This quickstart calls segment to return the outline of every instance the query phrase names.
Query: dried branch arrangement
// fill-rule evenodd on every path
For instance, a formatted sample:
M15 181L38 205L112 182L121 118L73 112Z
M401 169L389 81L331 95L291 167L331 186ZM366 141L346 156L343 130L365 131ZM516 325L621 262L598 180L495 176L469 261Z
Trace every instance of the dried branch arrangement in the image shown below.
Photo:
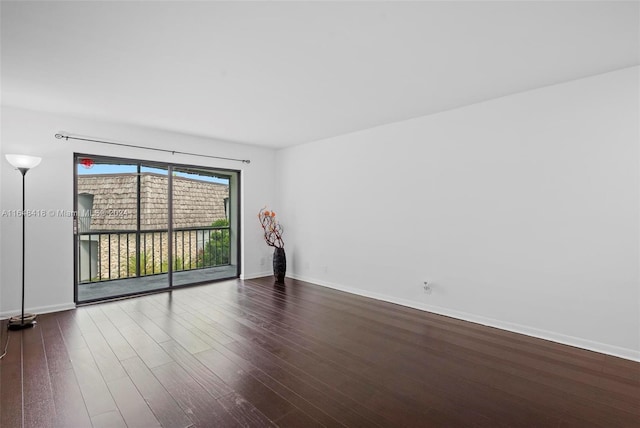
M283 228L276 219L276 215L275 212L267 210L264 206L257 215L264 231L264 237L267 245L278 248L284 248L284 242L282 238Z

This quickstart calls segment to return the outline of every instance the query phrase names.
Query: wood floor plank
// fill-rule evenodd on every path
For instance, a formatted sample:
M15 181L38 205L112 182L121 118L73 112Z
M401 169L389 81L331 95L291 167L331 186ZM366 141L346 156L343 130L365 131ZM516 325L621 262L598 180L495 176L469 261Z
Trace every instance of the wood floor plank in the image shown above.
M319 367L323 366L322 360L317 360L308 358L304 355L296 355L295 360L298 365L311 373L316 372L316 377L321 377L328 382L334 382L333 386L340 390L344 390L356 397L366 391L365 395L369 395L365 398L370 398L376 387L372 384L368 383L357 386L361 381L348 376L346 372L336 373L329 375L317 370ZM323 359L328 353L326 349L322 349L321 354ZM476 413L471 416L477 420L481 419L481 415ZM442 401L436 394L433 398L437 399L442 407ZM469 413L469 409L465 408L459 411ZM413 401L411 397L406 397L405 401ZM282 350L277 350L278 355L282 355ZM448 425L452 425L454 421L450 420ZM450 411L453 406L450 406L446 408ZM419 402L413 405L419 406ZM492 426L492 424L486 424L486 426ZM307 355L312 357L313 353ZM259 322L263 325L263 320ZM301 362L304 365L300 366Z
M5 320L0 323L2 330L0 337L2 338L0 356L4 351L6 346L7 353L0 362L0 426L17 427L22 426L23 409L22 360L22 332L16 331L9 331L7 328L7 321Z
M54 422L54 426L59 427L86 427L91 426L91 422L79 384L73 369L57 372L51 374L51 382L56 412Z
M260 370L262 376L269 376L307 400L326 413L331 413L333 417L346 426L354 427L379 426L394 426L393 422L384 419L374 406L363 406L362 396L353 397L345 394L340 390L327 383L332 381L332 376L341 374L333 371L327 366L321 367L312 375L279 358L265 349L255 349L256 341L241 343L235 342L226 346L232 352L254 365L255 369ZM405 407L403 403L390 396L387 401L393 401L400 407ZM416 420L423 415L416 415ZM365 394L369 395L370 391Z
M640 427L640 363L358 296L287 278L284 285L275 286L271 277L247 280L232 280L88 306L39 316L36 328L18 332L6 332L6 320L0 323L0 345L10 338L7 355L0 361L0 425L10 427L122 427L126 426L207 427L424 427L601 427Z
M332 320L336 315L351 315L378 330L377 326L386 328L399 326L401 328L424 336L426 326L431 330L446 332L447 336L458 333L466 337L474 337L508 346L519 351L548 353L546 355L557 355L560 362L570 359L573 364L601 364L605 356L597 353L581 350L576 348L472 323L397 305L391 305L380 301L352 295L340 291L328 289L300 281L288 280L289 294L279 291L280 295L285 297L289 306L292 294L303 302L312 302L311 311L318 311L318 307L326 307L319 311L325 314L329 313ZM247 285L256 284L263 290L270 288L278 292L265 278L245 281ZM304 293L297 293L302 289Z
M119 330L120 332L137 354L145 363L150 368L156 367L168 363L172 361L168 354L164 351L156 341L152 338L139 326L131 321Z
M304 412L297 410L295 410L284 415L276 421L278 427L283 428L298 428L300 427L311 428L323 427L326 426L317 421L311 418Z
M23 392L25 405L45 401L52 400L51 387L49 381L49 373L48 368L42 335L42 329L38 327L22 330L23 378L23 382L24 388Z
M446 330L446 334L444 330L436 335L434 335L434 329L438 329L430 324L428 332L423 328L424 320L421 322L413 322L409 325L404 325L402 329L395 329L393 326L395 319L384 319L384 327L381 331L386 331L388 335L395 337L400 336L404 336L414 340L413 334L418 333L420 337L431 342L436 341L440 341L438 336L446 336L446 340L450 342L455 340L456 334ZM329 319L324 321L331 324L334 323L346 322L350 324L358 325L357 319L344 319L344 314L335 314ZM383 322L379 319L367 319L365 323L359 323L370 331L377 332L379 329L372 327ZM477 344L481 344L488 341L491 336L484 336L479 342L471 344L471 348L475 348ZM469 338L468 328L464 335L458 335L461 339ZM493 352L499 344L488 342L493 344L491 348L486 348ZM498 355L509 349L498 349ZM537 358L541 358L541 354L533 354ZM349 314L353 315L352 310ZM528 350L531 351L533 347Z
M128 427L148 427L150 428L162 426L138 391L130 378L126 377L122 377L108 383L107 385L117 405L117 409Z
M224 408L243 426L273 426L272 422L258 409L254 405L232 389L209 369L190 353L175 342L166 342L161 345L172 357L183 368L210 394L219 401ZM273 409L273 403L268 406Z
M192 354L204 351L211 348L210 346L196 335L183 326L178 320L174 319L173 314L161 314L163 315L153 317L151 320L156 326L166 333L170 340L174 340L187 350Z
M146 366L139 357L134 357L122 362L129 376L138 390L149 406L162 426L166 428L185 428L191 426L192 422L182 410L178 404Z
M380 349L378 348L384 344L381 343L379 344L374 348L378 349ZM416 352L412 353L415 354L415 353ZM411 355L411 353L408 354Z
M56 414L55 405L52 398L42 401L25 403L24 424L25 428L51 428L55 427L54 423Z
M344 381L350 387L358 382L353 378L345 380L348 376L347 372L341 371L339 367L335 366L333 368L319 360L311 358L310 354L304 355L297 352L291 356L295 362L296 367L289 366L284 363L274 366L261 361L255 365L266 368L266 372L273 375L283 368L285 374L297 373L298 380L304 379L309 384L316 383L316 387L326 391L325 393L330 396L341 396L341 385L335 382ZM352 397L363 401L362 393L371 398L371 393L375 391L375 386L370 383L365 386L351 390L356 394L351 397L346 396L341 398L353 409L357 409L360 414L359 419L368 420L363 415L370 414L369 424L385 423L381 415L374 415L377 405L373 405L368 409L364 408L356 402L350 402ZM253 345L247 346L243 349L233 348L235 352L250 360L252 348L264 346L267 342L258 343L254 341ZM285 352L290 353L295 351L281 348L267 348L260 352L258 358L262 358L271 351L285 360ZM333 390L317 382L321 378L322 382L334 387ZM396 403L396 408L406 407L405 403ZM412 408L407 407L404 414L411 414ZM418 413L417 418L421 418L425 416ZM394 399L389 397L388 402ZM323 401L317 399L313 402ZM388 424L393 427L393 422ZM297 366L302 370L296 370Z
M117 410L117 407L105 380L96 364L92 354L88 348L82 349L74 349L69 352L72 362L73 371L77 379L77 383L81 392L88 413L91 417Z
M465 353L463 349L458 350L450 349L448 353L440 350L440 352L444 352L447 355L466 355L469 353ZM394 340L396 340L396 336L392 336L391 333L386 333L386 332L381 335L388 335L385 338L385 343L393 343ZM369 346L373 349L376 349L385 344L379 341L379 343L375 343ZM360 332L357 336L357 340L361 340L365 333ZM407 344L413 347L415 347L416 344L414 340ZM364 349L367 346L363 343L359 343L359 347ZM487 360L487 355L478 358L478 360ZM510 361L503 361L499 364L510 364ZM560 369L556 373L552 373L555 377L558 373L562 373ZM380 334L374 336L378 341ZM410 355L416 355L415 351L414 353L407 353ZM581 385L579 389L583 389L583 385ZM622 404L619 400L617 404ZM630 403L631 407L634 403Z
M83 335L78 325L75 320L76 316L80 311L64 311L57 313L57 320L65 346L68 351L87 348L87 345Z
M90 312L90 315L95 324L115 355L120 361L138 356L133 349L107 316L100 306L95 306L96 310Z
M250 427L278 427L270 420L250 402L240 395L234 392L234 393L219 398L218 401L227 411L241 426Z
M153 373L164 386L197 426L207 427L205 426L236 427L241 426L225 408L187 373L184 369L174 362L172 362L152 369Z
M21 362L7 362L3 360L0 364L0 381L2 385L0 388L0 426L5 427L18 427L22 426L23 406Z
M302 317L292 317L287 314L274 312L273 310L255 310L251 311L256 315L256 319L260 326L272 333L281 337L286 340L295 341L297 348L301 350L322 355L324 360L339 361L341 367L355 372L371 368L378 355L386 355L386 353L371 353L365 356L361 356L347 352L340 347L335 346L338 335L334 334L326 335L326 331ZM338 330L330 330L333 332Z
M378 348L380 345L381 344L378 344Z
M97 415L91 418L91 421L93 428L127 428L127 426L123 419L121 414L117 411L113 411Z
M50 375L41 327L43 321L39 321L38 328L32 328L22 331L22 349L23 367L22 371L23 383L24 426L37 428L42 427L51 427L55 416L55 409L50 380Z
M243 369L243 367L227 357L212 349L194 355L201 363L220 378L237 394L250 402L269 419L273 420L295 409L295 404L287 400L267 385Z
M97 366L106 382L127 376L116 355L113 353L112 349L91 317L91 313L100 311L99 307L91 306L85 311L80 311L76 319L83 336Z
M173 341L169 341L161 344L164 350L206 390L213 398L217 399L223 396L232 394L234 391L231 387L215 374L214 367L205 366L200 360L177 343Z
M197 313L185 313L183 314L175 315L174 320L181 323L186 328L209 346L211 346L217 343L229 343L237 340L225 334L222 329L216 326L215 323L208 323Z
M172 337L168 334L148 317L145 313L136 311L134 312L128 312L127 315L151 338L158 343L161 343L172 339ZM164 316L163 314L160 314L160 318ZM144 308L139 308L139 310L144 310ZM150 315L153 316L153 313Z
M315 402L310 398L319 393L294 377L287 379L287 375L281 371L267 373L261 369L256 370L256 366L240 355L226 348L222 347L201 353L197 355L207 366L214 367L223 364L219 369L221 378L226 376L225 380L231 385L239 385L243 388L240 392L272 419L276 419L292 411L291 407L274 406L273 397L265 393L270 391L285 399L295 407L305 412L308 416L326 426L345 426L341 420L345 418L344 406L338 406L340 411L335 414L328 413L322 409L323 404ZM327 401L326 397L320 396L322 402ZM360 425L362 421L358 420L356 425ZM246 384L246 380L251 380L250 384Z
M72 366L71 362L58 322L57 317L52 316L50 321L45 322L40 325L42 332L44 348L49 372L52 373L69 370Z

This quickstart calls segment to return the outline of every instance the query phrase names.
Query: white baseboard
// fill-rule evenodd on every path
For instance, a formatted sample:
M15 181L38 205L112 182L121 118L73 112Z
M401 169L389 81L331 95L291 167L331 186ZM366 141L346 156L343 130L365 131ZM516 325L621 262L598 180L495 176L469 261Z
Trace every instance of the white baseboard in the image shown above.
M25 313L43 314L73 309L77 306L73 303L66 303L68 304L63 304L46 306L30 308L25 308ZM21 310L16 310L12 311L0 312L0 319L4 319L21 314Z
M357 288L345 286L295 274L287 274L291 278L369 298L396 304L408 307L475 323L529 336L551 341L587 350L610 355L634 361L640 362L640 351L589 340L518 324L503 321L433 305L425 304L382 294L371 292Z
M254 279L265 277L269 277L273 276L273 271L266 271L264 272L254 273L250 273L239 276L241 277L239 278L245 280Z

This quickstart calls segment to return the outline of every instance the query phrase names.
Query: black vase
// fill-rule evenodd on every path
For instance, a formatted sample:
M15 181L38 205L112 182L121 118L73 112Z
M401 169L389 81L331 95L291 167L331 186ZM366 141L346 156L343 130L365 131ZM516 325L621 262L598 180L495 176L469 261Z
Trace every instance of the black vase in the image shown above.
M276 283L283 283L284 281L286 270L286 257L285 253L284 248L280 248L276 247L274 250L273 261L273 270Z

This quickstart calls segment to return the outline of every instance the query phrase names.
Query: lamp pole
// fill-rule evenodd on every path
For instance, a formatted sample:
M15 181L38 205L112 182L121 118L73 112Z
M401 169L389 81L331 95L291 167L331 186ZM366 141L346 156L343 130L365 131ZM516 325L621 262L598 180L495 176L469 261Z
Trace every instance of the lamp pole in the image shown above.
M21 172L22 178L22 266L21 270L22 288L22 292L21 321L20 325L22 329L28 326L25 324L24 319L25 301L24 297L25 293L25 243L26 217L25 213L26 209L25 184L25 178L28 168L17 168ZM28 327L33 326L33 323L29 323Z

